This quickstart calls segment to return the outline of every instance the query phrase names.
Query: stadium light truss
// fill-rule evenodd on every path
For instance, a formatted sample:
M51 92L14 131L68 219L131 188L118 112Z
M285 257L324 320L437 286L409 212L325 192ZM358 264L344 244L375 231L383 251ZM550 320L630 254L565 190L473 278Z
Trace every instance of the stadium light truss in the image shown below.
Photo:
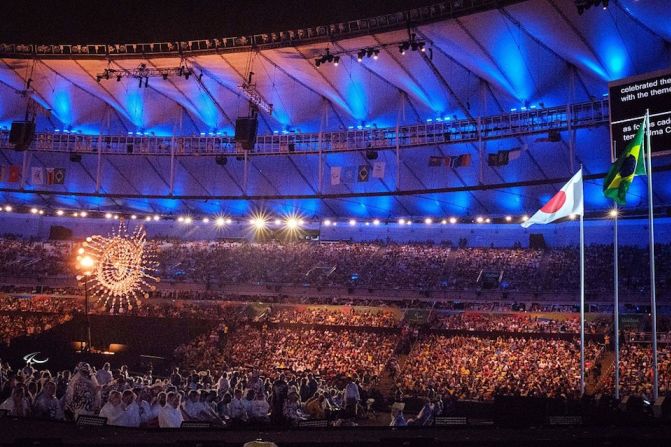
M247 82L244 82L239 88L246 99L255 106L259 109L263 110L269 114L272 114L273 105L265 101L255 88L255 85Z
M118 83L124 78L132 78L140 80L140 87L144 79L144 86L148 87L148 79L151 77L161 77L166 80L171 76L183 77L188 80L192 76L198 80L202 80L203 73L196 76L192 68L188 67L186 64L182 64L178 67L158 68L147 67L146 63L142 63L132 70L122 69L106 68L103 72L96 75L96 80L99 84L103 80L109 80L115 77Z

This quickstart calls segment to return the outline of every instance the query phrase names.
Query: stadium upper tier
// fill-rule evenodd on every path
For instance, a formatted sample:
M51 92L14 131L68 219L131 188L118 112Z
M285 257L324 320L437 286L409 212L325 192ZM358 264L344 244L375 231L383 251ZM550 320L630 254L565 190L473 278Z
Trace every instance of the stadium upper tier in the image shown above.
M0 44L0 142L5 149L10 122L24 119L28 104L36 116L38 135L28 155L6 151L2 165L21 166L21 173L7 169L0 183L5 200L92 209L167 212L224 210L238 216L259 208L321 216L419 216L439 212L461 215L481 213L498 214L532 211L556 191L554 183L533 188L515 184L521 181L548 181L569 178L582 162L587 174L604 173L611 162L606 98L608 82L671 66L669 18L666 0L614 0L606 10L591 8L580 15L573 0L486 1L468 0L440 4L408 12L283 32L182 42L56 45ZM236 118L247 115L249 98L260 106L257 148L245 153L232 143ZM600 185L586 185L587 208L604 209L610 204L601 196ZM33 181L33 168L65 170L60 182ZM671 204L668 174L660 173L656 190L658 204ZM424 197L378 197L399 191L433 191ZM67 192L97 192L101 196L74 200ZM631 192L645 204L645 189L636 183ZM474 186L500 185L496 192L469 190ZM125 200L114 196L151 195L152 199ZM184 196L221 198L217 200L175 199ZM217 159L196 155L236 155ZM437 188L466 188L436 193Z

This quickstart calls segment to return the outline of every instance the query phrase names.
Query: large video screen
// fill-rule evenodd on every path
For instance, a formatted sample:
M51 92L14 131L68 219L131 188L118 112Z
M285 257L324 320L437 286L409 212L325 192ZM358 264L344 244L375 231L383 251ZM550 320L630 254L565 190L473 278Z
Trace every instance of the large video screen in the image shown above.
M613 161L634 137L638 128L641 124L647 108L650 113L650 128L652 156L671 154L671 69L666 70L623 79L609 83L610 120L612 155Z

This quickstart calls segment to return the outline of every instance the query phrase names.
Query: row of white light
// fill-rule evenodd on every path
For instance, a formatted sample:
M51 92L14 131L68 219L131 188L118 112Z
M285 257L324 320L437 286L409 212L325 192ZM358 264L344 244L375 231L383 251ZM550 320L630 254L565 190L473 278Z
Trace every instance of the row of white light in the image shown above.
M304 225L304 220L296 217L290 217L283 220L278 218L274 220L276 226L284 225L290 228L298 228ZM256 227L261 228L265 227L270 221L264 217L254 217L249 220L249 223ZM217 227L234 223L231 218L218 217L212 221ZM189 216L181 216L176 219L181 223L189 224L193 223L193 218ZM459 222L458 218L454 217L447 219L441 219L440 224L455 224ZM475 219L475 223L491 223L491 218L479 216ZM367 226L377 226L381 224L380 218L375 220L362 222ZM414 220L399 218L397 222L400 225L412 225ZM321 222L325 226L337 226L338 221L327 219ZM145 216L144 221L158 221L162 218L156 214L152 216ZM107 219L119 220L120 216L118 214L106 213L104 217ZM29 212L32 214L44 215L44 210L32 207ZM70 215L73 217L87 217L88 213L84 211L75 212ZM14 208L10 205L5 205L4 207L0 207L0 211L12 212ZM431 225L435 221L431 218L427 217L423 220L426 225ZM348 224L355 227L359 222L355 219L349 219ZM618 215L617 210L613 209L608 212L610 217L614 217ZM57 210L55 214L58 216L66 216L65 210ZM515 219L509 215L504 217L506 222L511 222ZM201 223L209 223L211 218L203 217ZM528 215L525 215L520 218L521 223L529 219ZM138 219L138 215L132 214L129 219L135 220ZM573 220L578 216L571 214L568 219Z

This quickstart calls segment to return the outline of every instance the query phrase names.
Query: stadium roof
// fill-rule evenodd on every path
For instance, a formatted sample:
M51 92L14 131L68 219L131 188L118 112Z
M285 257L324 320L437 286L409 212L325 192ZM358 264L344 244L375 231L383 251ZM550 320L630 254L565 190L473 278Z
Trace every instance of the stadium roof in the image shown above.
M272 35L211 39L202 42L107 46L83 41L80 46L0 45L0 126L7 126L24 117L27 95L38 104L37 131L84 135L203 136L233 136L235 119L249 112L241 87L251 70L260 101L273 104L272 114L260 111L259 134L293 137L328 132L369 131L431 123L466 120L510 114L512 110L548 110L571 103L602 102L610 81L671 66L671 13L666 0L611 0L608 9L592 8L579 15L573 0L530 0L470 14L449 3L418 11L407 30L402 15L381 16L402 18L395 22L349 21L346 28L324 26ZM384 177L361 182L330 184L330 168L372 164L364 151L327 151L322 155L300 153L250 156L246 163L230 156L225 166L215 163L213 154L170 157L170 149L160 155L102 155L99 167L94 147L78 164L62 152L32 151L26 161L22 153L3 150L0 165L24 165L26 177L32 167L65 167L65 185L34 185L27 177L21 186L1 179L1 200L62 207L177 213L181 212L244 215L260 207L278 213L296 210L308 216L355 216L364 217L499 214L532 212L561 185L554 183L537 186L537 181L564 180L582 163L587 174L604 173L610 161L609 132L605 115L576 128L574 141L568 128L560 131L561 141L549 141L545 133L531 132L478 141L408 144L397 152L392 148L379 150L377 161L385 161ZM429 157L471 154L472 165L458 168L428 166ZM522 148L521 156L504 166L492 167L480 161L492 152ZM601 197L599 180L586 183L587 209L605 209L609 204ZM663 171L656 178L656 204L671 204L669 176ZM637 180L632 187L633 206L645 206L645 186ZM425 52L408 50L403 56L398 48L411 37L424 44ZM340 57L339 64L314 62L327 52ZM143 79L135 77L141 64L158 76ZM175 74L180 65L194 73L189 78ZM377 59L374 52L358 61L359 51L380 50ZM413 195L394 195L394 191L415 191ZM482 191L481 185L495 185L500 188Z

